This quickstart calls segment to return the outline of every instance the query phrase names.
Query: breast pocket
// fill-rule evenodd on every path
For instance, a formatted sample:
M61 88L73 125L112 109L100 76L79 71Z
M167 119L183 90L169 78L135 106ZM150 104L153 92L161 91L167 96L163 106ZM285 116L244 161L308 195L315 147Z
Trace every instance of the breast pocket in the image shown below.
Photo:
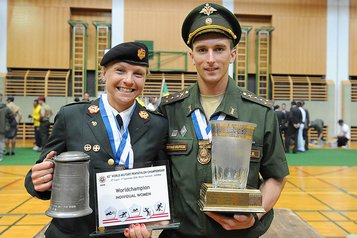
M189 139L185 138L186 139L169 139L168 143L166 145L166 150L167 154L172 156L177 155L188 155L192 151L193 143L193 139Z

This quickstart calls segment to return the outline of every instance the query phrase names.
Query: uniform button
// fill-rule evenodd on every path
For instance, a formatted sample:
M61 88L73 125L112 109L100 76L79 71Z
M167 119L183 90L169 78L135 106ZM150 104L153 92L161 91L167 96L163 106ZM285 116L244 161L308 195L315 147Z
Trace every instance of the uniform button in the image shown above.
M110 158L108 161L108 165L112 166L113 164L114 166L114 159Z

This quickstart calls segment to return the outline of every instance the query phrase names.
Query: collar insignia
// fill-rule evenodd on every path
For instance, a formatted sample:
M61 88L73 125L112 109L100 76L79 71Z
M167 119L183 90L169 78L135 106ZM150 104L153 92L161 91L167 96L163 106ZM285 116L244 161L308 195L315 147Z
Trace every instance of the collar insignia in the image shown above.
M144 112L143 110L139 112L139 117L145 120L147 120L149 116L149 115L145 110Z
M88 110L90 114L97 114L100 110L100 108L96 105L90 105L92 106L88 107Z
M187 131L187 130L185 126L185 124L180 131L181 136L184 137Z
M229 112L233 115L235 111L235 108L231 107L231 112Z
M143 48L139 48L141 49L138 49L138 54L137 55L141 61L144 57L145 59L146 53L146 52Z
M206 3L204 8L199 12L202 13L208 16L214 12L217 11L216 9L211 6L207 3Z

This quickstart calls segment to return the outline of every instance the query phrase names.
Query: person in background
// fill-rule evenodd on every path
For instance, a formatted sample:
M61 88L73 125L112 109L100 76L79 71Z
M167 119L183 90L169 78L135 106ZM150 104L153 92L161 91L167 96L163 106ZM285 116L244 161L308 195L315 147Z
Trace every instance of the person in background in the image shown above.
M322 143L323 137L324 121L321 119L316 119L312 121L311 122L309 128L314 128L312 129L316 130L318 137L318 145L321 145Z
M5 103L2 102L2 98L3 96L4 95L0 94L0 161L4 160L3 159L4 144L5 138L5 134L8 129L9 131L10 125L10 123L15 120L15 118L11 110L7 107Z
M90 97L89 93L86 92L83 96L82 101L90 101Z
M102 71L102 80L105 84L107 91L94 101L68 104L62 107L56 116L51 135L48 142L44 147L39 159L26 176L25 186L29 194L44 200L50 199L53 174L53 163L47 160L58 154L67 151L81 151L90 156L89 206L93 209L93 213L84 217L62 219L54 217L45 234L46 237L57 238L87 237L97 229L95 209L95 172L106 172L118 170L135 168L145 163L151 164L155 161L167 160L165 149L168 133L168 126L167 121L162 115L147 110L136 101L136 97L141 95L149 69L148 49L144 44L136 42L127 42L118 45L109 50L103 57L101 61ZM145 226L144 224L137 224L125 229L124 234L116 237L131 237L133 233ZM151 237L151 232L147 231L141 236L145 238Z
M294 99L291 103L291 107L288 115L288 124L287 133L285 137L285 147L286 153L290 153L290 146L293 140L294 145L293 149L293 153L297 153L298 143L298 132L300 125L302 121L302 115L300 110L298 109L297 104L295 100Z
M149 102L147 106L145 107L149 110L154 111L156 110L156 102L155 97L151 97L153 96L149 97Z
M297 144L297 151L300 152L304 152L305 150L305 143L303 133L305 127L306 115L306 111L302 108L303 104L302 101L297 101L296 104L297 104L297 108L300 110L301 116L301 120L300 125L298 129Z
M304 144L304 149L306 150L310 149L308 147L309 143L309 139L308 132L310 121L309 113L308 109L306 109L305 105L305 101L302 100L301 103L302 103L302 107L301 107L305 112L305 119L303 133L303 139L305 143Z
M5 143L6 151L5 155L15 155L16 142L16 138L19 124L21 122L22 116L21 110L19 106L17 106L14 102L14 97L11 96L7 98L7 106L12 112L15 118L10 124L10 128L9 129L5 134Z
M279 105L275 105L274 108L275 113L276 113L279 125L280 132L283 138L284 132L286 130L287 126L287 116L288 116L286 112L285 107L286 106L284 103L281 105L284 105L284 110L280 108L280 106Z
M347 144L351 137L350 131L350 127L341 119L339 120L338 121L338 125L339 125L337 137L337 146L340 147L346 147Z
M74 102L80 102L80 101L79 97L75 97L74 100Z
M40 105L40 124L39 129L41 145L42 147L46 145L48 140L50 128L50 118L52 117L53 113L51 107L47 104L46 103L46 98L43 96L39 96L38 99L38 101Z
M34 151L41 151L41 147L42 147L41 143L40 132L40 113L41 107L37 98L33 102L33 111L32 115L29 115L28 117L33 119L34 132L35 138L35 144L33 148Z
M166 151L170 157L173 181L174 206L180 225L179 229L165 230L160 234L160 238L256 238L262 235L269 227L273 218L273 208L279 198L289 172L276 116L272 108L273 103L266 99L255 95L249 91L236 86L235 82L228 74L229 65L233 63L237 55L236 46L240 40L241 29L236 16L227 9L220 5L212 3L205 3L192 10L184 20L181 33L185 43L190 49L190 58L197 71L197 82L191 86L174 94L162 98L159 110L168 118L169 126L169 146ZM201 142L210 143L209 137L203 137L209 128L209 121L217 118L221 119L254 123L257 125L253 138L252 150L260 153L251 156L248 180L248 186L257 189L261 189L265 213L231 214L226 214L211 212L202 212L197 204L200 198L200 188L203 183L212 183L212 173L211 158L202 152Z

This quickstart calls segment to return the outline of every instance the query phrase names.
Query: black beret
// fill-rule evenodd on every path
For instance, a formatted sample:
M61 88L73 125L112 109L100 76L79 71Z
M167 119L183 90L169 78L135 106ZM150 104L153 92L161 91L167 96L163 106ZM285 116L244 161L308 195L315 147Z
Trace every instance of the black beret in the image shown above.
M230 11L224 7L220 5L212 3L206 3L197 7L190 12L185 19L182 26L182 37L185 43L190 47L192 47L192 44L196 36L209 32L216 32L221 33L232 39L234 47L239 43L241 36L241 28L239 23L235 15Z
M102 59L100 64L101 66L105 66L109 63L113 61L123 61L132 64L145 66L149 67L148 56L148 49L145 44L137 42L126 42L117 45L109 50L107 53L105 53Z

